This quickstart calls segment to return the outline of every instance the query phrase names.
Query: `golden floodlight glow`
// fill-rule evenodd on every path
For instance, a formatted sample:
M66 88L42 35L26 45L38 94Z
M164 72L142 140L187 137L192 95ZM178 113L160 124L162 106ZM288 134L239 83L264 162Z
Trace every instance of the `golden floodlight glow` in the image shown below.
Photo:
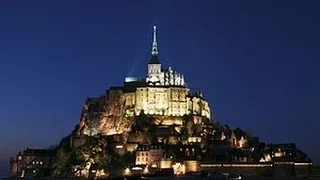
M117 145L116 148L119 149L123 148L123 145Z
M142 170L142 167L133 167L132 170Z
M144 173L147 174L149 173L148 167L147 166L144 170Z
M295 166L307 166L312 165L312 163L294 163Z
M130 170L131 169L127 168L125 170L125 175L129 175L130 174Z
M174 163L176 164L172 165L172 167L174 170L174 174L178 175L182 175L185 174L185 165L180 163Z

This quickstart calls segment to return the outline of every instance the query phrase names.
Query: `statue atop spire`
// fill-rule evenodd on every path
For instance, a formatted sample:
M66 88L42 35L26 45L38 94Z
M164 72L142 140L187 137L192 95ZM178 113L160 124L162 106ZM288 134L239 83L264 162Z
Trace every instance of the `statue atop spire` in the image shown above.
M153 26L153 37L152 50L151 54L154 56L157 56L158 54L157 44L156 37L156 26Z

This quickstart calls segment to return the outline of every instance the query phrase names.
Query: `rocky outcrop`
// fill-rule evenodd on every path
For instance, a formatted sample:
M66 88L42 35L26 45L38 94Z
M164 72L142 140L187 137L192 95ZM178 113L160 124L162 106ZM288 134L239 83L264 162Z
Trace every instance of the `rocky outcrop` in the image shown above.
M129 130L130 122L129 118L125 116L125 107L123 101L121 97L121 91L116 91L108 94L110 96L103 96L95 98L88 98L85 103L82 110L78 133L80 135L84 134L85 135L93 136L98 134L107 135L117 134L121 134Z

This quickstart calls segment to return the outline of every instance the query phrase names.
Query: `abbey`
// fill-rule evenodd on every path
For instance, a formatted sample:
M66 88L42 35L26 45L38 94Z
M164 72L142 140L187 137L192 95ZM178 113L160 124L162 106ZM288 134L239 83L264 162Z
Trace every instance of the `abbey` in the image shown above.
M204 98L201 92L193 93L188 88L183 74L179 73L171 68L163 69L159 58L156 29L156 25L153 28L153 40L152 44L151 57L148 63L148 71L146 77L125 77L123 86L114 86L109 88L104 96L93 98L89 98L85 104L83 112L82 118L86 118L86 114L90 114L91 109L96 105L99 107L104 107L104 109L100 109L101 118L98 129L94 130L96 133L103 132L103 134L115 134L122 133L125 128L126 117L138 115L142 112L145 114L162 117L163 121L162 125L182 125L182 120L177 120L177 117L181 117L185 115L192 115L199 121L204 118L211 118L210 108L208 103ZM88 127L85 134L89 134L89 130Z
M167 69L162 69L158 54L158 47L156 39L156 26L154 26L152 49L150 60L148 64L148 72L146 78L138 78L126 77L124 85L124 92L123 96L125 99L126 106L134 106L135 114L138 114L142 111L147 114L165 115L172 116L182 116L186 114L193 114L210 118L210 109L207 101L203 97L201 93L192 93L186 85L183 74L176 72L170 67Z

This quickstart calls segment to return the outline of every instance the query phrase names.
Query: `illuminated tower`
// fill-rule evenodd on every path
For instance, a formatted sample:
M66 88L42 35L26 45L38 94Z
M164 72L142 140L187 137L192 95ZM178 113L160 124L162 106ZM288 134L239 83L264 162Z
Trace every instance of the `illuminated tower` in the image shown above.
M158 57L158 50L156 38L156 26L153 26L153 36L152 49L151 53L152 55L148 64L148 75L146 80L149 85L158 85L162 84L161 81L161 64Z

